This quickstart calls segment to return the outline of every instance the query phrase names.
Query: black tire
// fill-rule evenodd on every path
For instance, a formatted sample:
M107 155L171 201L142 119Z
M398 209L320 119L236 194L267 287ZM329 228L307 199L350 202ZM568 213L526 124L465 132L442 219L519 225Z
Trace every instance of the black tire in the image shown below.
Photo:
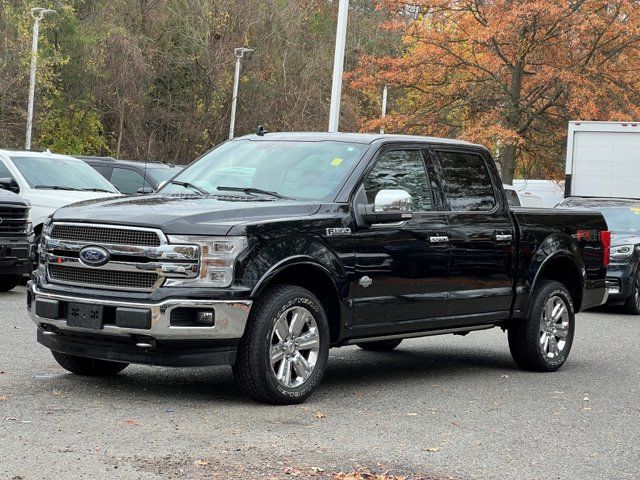
M640 273L635 275L633 282L631 295L626 301L624 305L624 309L626 313L634 315L640 315Z
M0 292L6 292L11 290L17 286L21 282L22 275L0 275Z
M508 329L508 336L510 351L515 362L521 369L533 371L546 372L556 371L564 364L569 354L573 341L575 326L575 312L571 297L567 289L559 282L543 280L532 295L529 318L510 325ZM547 324L546 319L545 306L551 302L551 310L555 311L554 304L557 298L564 306L567 316L568 325L564 328L564 320L560 318L559 323L553 321L553 314ZM551 356L552 347L554 343L558 348L557 355ZM548 353L542 353L548 348Z
M301 403L311 395L319 384L324 374L327 363L330 339L328 322L322 304L310 291L299 287L288 285L280 285L265 291L254 305L243 337L238 347L236 361L233 367L234 376L240 387L252 398L260 402L283 405ZM291 325L287 314L297 309L301 309L308 320L303 323L302 330L316 338L318 345L311 350L296 349L285 354L283 346L286 342L278 341L276 324L284 317L287 327L285 331L290 332L295 321L291 318ZM311 360L312 351L315 364L305 381L294 366L298 354L308 355ZM287 377L277 378L276 365L284 370L285 359L287 370L294 372L288 376L288 381L294 373L301 384L286 387ZM272 368L271 355L275 348L279 348L283 359L274 363ZM287 340L296 346L297 338L302 339L302 333L298 332L293 340ZM312 332L309 325L315 322Z
M59 365L68 371L79 375L90 376L112 376L124 370L129 364L125 363L101 360L78 356L52 351L53 356Z
M390 352L394 350L402 341L402 339L392 339L388 340L385 340L369 342L359 343L356 344L357 346L366 351L381 352Z

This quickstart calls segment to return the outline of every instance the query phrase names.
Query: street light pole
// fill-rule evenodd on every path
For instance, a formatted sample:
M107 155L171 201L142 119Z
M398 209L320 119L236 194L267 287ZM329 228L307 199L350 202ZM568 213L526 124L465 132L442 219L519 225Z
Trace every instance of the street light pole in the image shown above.
M241 61L245 56L247 60L250 58L254 51L253 49L245 48L234 48L235 60L235 70L233 86L233 90L230 119L229 138L230 140L234 137L237 102L240 75L241 71Z
M384 120L386 116L387 106L387 100L388 88L386 84L385 84L383 89L382 98L382 103L381 116L382 120ZM380 131L381 134L384 134L384 126L381 126Z
M57 13L55 10L38 7L31 9L31 15L34 20L32 46L31 55L30 78L29 94L27 120L27 124L25 144L25 149L28 150L31 148L31 141L33 121L34 101L36 76L37 60L38 42L40 22L47 14Z
M346 40L349 0L340 0L338 12L333 73L331 100L329 118L329 132L337 132L339 128L340 107L342 87L342 81Z

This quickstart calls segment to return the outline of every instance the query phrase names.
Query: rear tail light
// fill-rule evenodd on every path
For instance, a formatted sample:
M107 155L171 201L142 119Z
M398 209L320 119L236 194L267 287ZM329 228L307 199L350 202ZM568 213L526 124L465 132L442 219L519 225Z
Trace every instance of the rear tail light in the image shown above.
M603 250L603 263L606 268L609 264L610 258L611 236L610 231L606 230L600 232L600 236Z

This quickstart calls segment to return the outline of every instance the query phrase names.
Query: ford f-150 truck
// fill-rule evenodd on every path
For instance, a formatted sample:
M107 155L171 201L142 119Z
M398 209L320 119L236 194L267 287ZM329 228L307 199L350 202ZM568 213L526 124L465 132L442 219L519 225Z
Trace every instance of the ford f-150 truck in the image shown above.
M114 375L131 363L172 366L232 365L235 378L247 394L262 402L285 404L301 402L317 387L325 371L329 348L355 344L366 350L391 351L405 338L451 333L462 334L498 326L508 331L509 346L515 362L524 369L546 372L556 370L566 361L574 338L575 312L604 303L607 293L605 281L610 239L605 220L598 212L521 209L510 210L492 156L484 147L460 141L424 137L313 133L261 133L222 143L176 176L157 194L143 197L94 200L62 208L46 221L39 249L39 266L28 287L28 310L37 327L38 341L52 351L60 366L81 375Z

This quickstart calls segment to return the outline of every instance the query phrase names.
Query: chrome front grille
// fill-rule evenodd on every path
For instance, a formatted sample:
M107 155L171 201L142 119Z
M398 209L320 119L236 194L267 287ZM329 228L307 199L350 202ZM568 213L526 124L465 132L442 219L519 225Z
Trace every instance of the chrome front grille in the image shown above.
M49 278L53 281L88 287L108 287L129 288L139 290L151 290L155 285L159 278L158 274L154 272L138 272L110 270L68 266L61 264L49 264L48 269Z
M55 223L43 230L43 242L40 255L41 269L51 283L71 285L84 288L128 291L151 292L163 284L165 279L189 279L197 277L200 271L200 248L196 245L185 245L169 244L163 232L155 229L65 222ZM108 252L108 262L98 267L84 262L81 252L87 246L99 246Z
M114 228L108 227L90 226L79 224L54 224L50 236L52 239L98 245L108 244L113 245L154 246L160 246L162 242L158 234L154 231L129 228Z

